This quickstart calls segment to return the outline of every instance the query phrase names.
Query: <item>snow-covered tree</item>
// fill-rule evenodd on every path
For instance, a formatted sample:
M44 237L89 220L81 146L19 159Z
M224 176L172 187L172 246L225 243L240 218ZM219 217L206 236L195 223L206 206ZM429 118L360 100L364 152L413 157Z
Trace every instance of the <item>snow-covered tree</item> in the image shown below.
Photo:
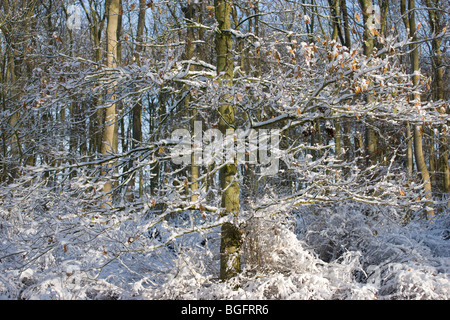
M179 0L175 1L89 0L85 1L3 1L0 7L0 171L0 297L15 299L199 298L214 299L246 298L255 299L376 299L448 299L450 295L448 272L449 199L448 194L448 101L445 78L448 6L434 1L349 1Z

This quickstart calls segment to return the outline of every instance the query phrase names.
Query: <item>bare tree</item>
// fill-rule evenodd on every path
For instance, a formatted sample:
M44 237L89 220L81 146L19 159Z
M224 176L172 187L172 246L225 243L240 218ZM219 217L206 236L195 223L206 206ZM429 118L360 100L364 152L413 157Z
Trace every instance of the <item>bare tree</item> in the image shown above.
M231 32L231 2L224 0L215 0L215 16L218 23L218 30L216 31L217 71L222 86L233 86L233 59L232 55L233 43ZM222 227L222 231L220 251L221 252L220 275L221 279L228 279L240 272L240 246L241 238L239 229L232 222L226 222ZM239 185L237 179L237 165L234 163L228 163L221 168L219 173L222 192L222 205L225 210L225 215L231 215L236 216L240 213L239 194ZM224 136L234 132L235 118L236 111L231 101L232 98L229 93L225 93L220 100L219 113L219 129Z
M413 73L412 78L414 86L419 86L420 77L419 60L419 54L417 42L417 35L416 33L417 29L415 17L415 0L408 0L408 12L406 9L405 0L401 0L402 10L402 14L407 16L403 18L405 22L408 18L408 24L405 23L406 28L409 29L409 36L412 42L410 46L411 53L410 54L411 64ZM414 141L414 154L417 168L421 175L424 185L426 198L431 201L432 195L430 175L427 168L424 157L422 140L423 130L423 126L416 124L413 131ZM421 99L420 94L416 90L413 97L416 106L419 110L421 107ZM434 209L430 206L427 211L429 217L434 216Z
M106 31L107 37L107 67L111 69L115 68L118 64L118 43L117 34L119 27L120 29L119 19L121 12L120 0L110 0L106 2L105 10L107 14L107 27ZM117 153L118 142L117 131L118 125L117 121L118 119L116 97L114 90L115 81L113 82L108 92L110 104L105 111L105 127L103 131L101 153L104 155L109 155ZM110 206L112 202L111 196L112 197L111 193L113 185L113 181L106 181L103 188L103 193L108 194L107 198L107 202Z
M441 101L445 101L444 75L445 67L443 63L441 46L442 42L442 38L440 35L443 31L445 27L442 17L442 11L440 9L438 1L426 0L426 4L428 8L429 21L433 37L432 41L433 55L432 61L433 63L433 70L435 78L435 99ZM448 142L443 126L440 129L439 147L440 181L440 186L443 192L450 193L450 185L449 162L448 155L449 151ZM441 114L445 115L445 108L440 107L438 110Z

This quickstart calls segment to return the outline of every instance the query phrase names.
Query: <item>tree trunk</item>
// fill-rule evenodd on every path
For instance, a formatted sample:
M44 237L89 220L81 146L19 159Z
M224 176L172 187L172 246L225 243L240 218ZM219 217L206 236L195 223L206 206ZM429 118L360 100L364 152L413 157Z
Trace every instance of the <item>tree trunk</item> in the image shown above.
M374 38L370 31L368 22L372 15L373 14L368 12L368 11L372 5L371 0L359 0L361 8L363 14L364 30L363 39L364 53L366 56L370 56L372 54L374 45Z
M374 42L374 38L371 31L369 27L369 19L373 19L372 14L369 10L372 5L371 0L359 0L361 8L363 14L364 28L363 40L364 54L368 57L373 54ZM366 140L367 162L368 165L374 165L377 161L377 153L378 145L376 132L370 127L366 129ZM367 103L371 103L375 100L371 94L367 94L366 99Z
M338 34L340 34L340 0L329 0L330 10L331 10L333 31L331 36L332 40L337 41ZM334 141L335 139L335 153L336 157L340 157L342 152L341 143L341 119L337 118L334 122L335 132ZM342 43L346 42L342 38L341 37Z
M342 37L342 36L340 28L340 7L339 5L340 1L338 0L328 0L329 5L330 7L332 19L332 37L331 35L332 40L337 41L338 35L340 38L342 43L346 42L345 41Z
M89 24L90 34L91 34L94 53L93 60L100 65L102 62L102 57L101 38L104 24L104 20L99 21L98 17L98 13L92 4L89 9L85 6L83 1L79 1L84 10ZM101 153L101 149L104 120L104 109L97 109L92 115L90 119L89 130L90 141L89 148L91 156ZM94 109L101 104L101 98L98 94L94 99L92 107Z
M220 81L222 86L231 86L233 78L232 37L229 31L231 28L231 1L225 0L214 0L216 19L218 23L218 29L215 35L217 58L217 73L221 74ZM241 237L239 229L232 223L227 222L222 226L222 230L220 251L221 255L220 270L220 278L223 280L229 279L236 275L240 272L240 247ZM229 163L220 169L219 175L222 192L222 206L225 210L224 216L230 214L237 216L240 210L239 197L240 192L238 183L236 180L237 170L237 166L234 159L232 163ZM232 97L227 94L220 99L219 114L219 129L224 136L228 133L234 133L235 115L236 111L231 101Z
M421 125L414 125L414 154L417 168L421 174L422 179L424 183L425 195L428 200L432 201L432 196L430 176L426 165L423 152L422 137L423 129ZM418 87L420 78L419 71L419 54L417 44L414 43L410 45L411 52L410 56L413 74L413 85ZM417 42L415 15L415 0L408 0L408 18L410 35L409 35L413 42ZM421 98L419 93L414 93L414 102L419 109L421 106ZM429 218L434 215L434 211L430 206L427 213ZM406 0L402 0L402 9L405 10L404 1Z
M432 0L426 0L427 7L431 8L428 10L429 16L429 23L434 35L432 42L433 52L433 69L435 76L435 100L445 100L444 89L444 66L442 60L441 44L442 38L435 37L442 32L444 26L441 22L440 12L433 9L438 8L438 3L432 3ZM450 192L450 185L449 162L448 156L449 150L448 141L443 128L440 128L439 143L439 163L440 187L442 191L446 193ZM445 114L445 110L438 108L440 113Z
M140 97L136 104L132 110L132 149L139 147L142 141L142 111L143 107L141 98ZM138 44L135 50L135 57L138 65L142 64L141 63L141 55L143 51L144 47L142 46L145 23L145 15L147 7L146 4L146 0L139 0L139 9L138 22L136 36L136 40ZM130 194L130 201L134 196L135 192L136 176L138 176L139 186L139 194L141 194L142 188L142 181L141 176L142 172L134 172L129 184ZM130 162L130 170L133 164Z
M254 34L258 37L260 36L259 23L259 12L260 14L259 7L259 1L254 2L254 12L255 16L254 27ZM262 73L261 64L261 47L259 46L255 51L256 76L257 78L261 78Z
M413 138L411 130L411 127L409 123L410 122L406 123L406 128L407 148L407 163L408 179L411 179L412 175L413 167Z
M347 7L346 0L341 0L340 5L342 13L342 17L344 26L344 32L345 46L349 49L351 49L352 44L350 32L348 12ZM351 142L350 136L352 135L352 121L348 120L344 120L344 131L343 144L346 151L346 158L348 161L353 158L352 156L353 152L352 150L353 146ZM343 169L346 177L351 171L347 168Z
M119 26L120 4L120 0L107 0L105 9L108 18L107 27L107 68L114 68L117 66L118 48L118 43L117 34ZM108 155L116 153L118 144L117 133L117 107L115 102L105 109L105 127L103 131L101 150L102 155ZM112 181L106 181L103 187L103 191L106 195L106 203L111 205L112 201L112 197L110 193L113 185ZM114 91L115 82L113 82L108 90L109 100L115 100L116 98ZM111 163L108 167L112 167Z
M191 60L194 56L194 31L193 27L194 11L194 4L189 2L185 12L185 17L187 25L186 37L185 56L185 60ZM197 191L199 186L198 180L199 176L199 169L198 160L196 156L197 152L192 152L191 157L191 174L190 181L191 179L190 192L190 198L192 202L197 201L198 197ZM190 113L189 110L191 99L191 95L187 94L184 101L185 105L186 113L191 119L190 123L191 123L192 132L194 132L193 140L196 141L199 138L195 136L198 133L194 131L194 125L197 118L197 110L193 109ZM194 65L190 65L189 70L191 71L195 71ZM185 85L185 90L189 90L189 86ZM194 145L196 145L195 141Z
M341 4L340 2L343 19L344 27L344 32L345 46L350 49L351 47L351 38L349 24L348 12L347 9L346 0L341 0Z

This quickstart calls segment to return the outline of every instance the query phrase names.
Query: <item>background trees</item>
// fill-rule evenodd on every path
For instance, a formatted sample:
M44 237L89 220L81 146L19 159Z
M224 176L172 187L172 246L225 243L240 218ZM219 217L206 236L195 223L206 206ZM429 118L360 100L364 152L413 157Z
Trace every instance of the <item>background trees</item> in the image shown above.
M347 1L323 0L273 1L251 0L217 1L184 0L174 1L8 1L0 6L1 158L1 227L5 235L0 258L12 280L28 268L44 264L56 274L67 261L84 261L76 267L88 278L102 278L109 266L130 265L133 258L151 266L157 251L161 265L152 270L135 269L136 274L154 274L181 261L232 284L247 275L274 270L285 272L300 265L283 265L282 258L306 254L288 234L293 230L327 264L344 259L346 250L363 250L338 232L351 235L349 228L357 225L360 244L375 240L379 225L397 226L434 212L445 217L448 211L449 172L448 153L448 87L445 76L448 57L448 5L434 0L389 2L382 0ZM280 161L276 175L268 175L260 140L256 160L247 151L244 163L200 162L195 153L189 153L190 164L175 164L170 153L178 142L171 133L183 128L192 133L189 145L195 150L201 133L193 131L195 121L201 121L203 139L207 130L216 128L237 138L228 144L237 145L238 133L244 133L247 148L252 147L250 136L255 132L280 130L279 153L269 148L266 157ZM390 260L367 249L360 269L369 274L368 266ZM213 138L203 145L207 151L219 142ZM67 22L75 16L80 22L79 29ZM360 213L352 225L348 213ZM348 223L339 230L340 218ZM201 252L203 259L190 260ZM335 217L328 213L340 209Z

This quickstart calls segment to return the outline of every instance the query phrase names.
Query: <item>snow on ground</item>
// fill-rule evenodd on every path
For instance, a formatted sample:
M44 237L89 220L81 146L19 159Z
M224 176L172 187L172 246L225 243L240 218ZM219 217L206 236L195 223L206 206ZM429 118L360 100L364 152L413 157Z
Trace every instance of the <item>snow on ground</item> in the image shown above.
M132 238L131 233L139 222L137 217L128 220L119 215L99 223L102 217L81 219L75 207L63 217L48 211L26 211L22 206L1 208L1 226L0 299L444 299L450 299L450 215L443 212L431 221L416 219L403 224L397 211L349 202L332 205L308 207L273 217L264 215L254 216L246 221L242 251L243 271L239 276L226 282L218 281L219 261L220 227L213 227L170 239L170 233L163 229L164 224L139 237ZM164 226L171 225L170 219Z

